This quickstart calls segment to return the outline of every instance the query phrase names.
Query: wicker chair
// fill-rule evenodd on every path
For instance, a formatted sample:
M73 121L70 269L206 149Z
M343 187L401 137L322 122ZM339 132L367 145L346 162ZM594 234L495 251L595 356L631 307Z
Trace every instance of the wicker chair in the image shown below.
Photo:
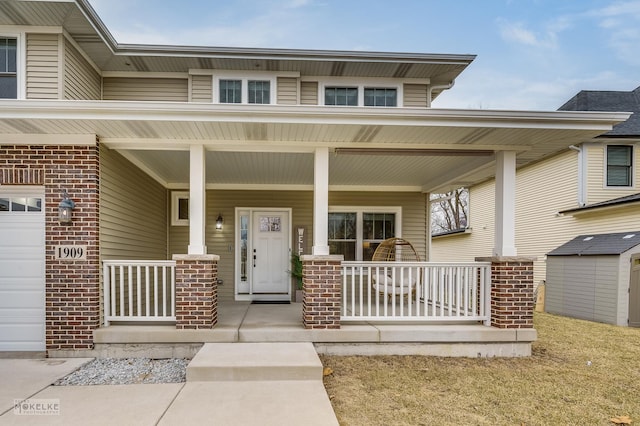
M386 294L389 300L394 294L397 296L415 296L417 286L420 281L420 273L413 268L402 268L402 273L393 274L391 270L387 271L386 276L375 276L372 281L374 289L381 294ZM420 256L410 242L401 238L390 238L381 242L375 251L372 257L372 261L377 262L420 262Z

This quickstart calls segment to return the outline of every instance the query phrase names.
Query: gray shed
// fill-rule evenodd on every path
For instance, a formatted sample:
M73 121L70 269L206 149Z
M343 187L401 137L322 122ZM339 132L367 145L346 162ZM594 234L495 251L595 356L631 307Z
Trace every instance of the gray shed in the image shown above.
M577 318L618 325L640 327L640 231L619 233L582 235L566 243L547 254L547 272L545 294L545 310L550 313Z

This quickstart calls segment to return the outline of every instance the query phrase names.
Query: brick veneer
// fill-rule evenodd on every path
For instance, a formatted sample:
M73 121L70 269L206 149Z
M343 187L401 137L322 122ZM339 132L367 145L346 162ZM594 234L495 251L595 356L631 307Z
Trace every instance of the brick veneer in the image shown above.
M341 290L341 264L344 257L335 255L325 256L305 255L301 257L303 265L303 324L306 329L340 329Z
M491 326L499 328L533 328L534 293L533 276L533 264L534 258L526 257L493 257L489 258L476 258L477 261L491 261Z
M92 332L100 325L99 256L99 151L98 143L84 146L68 145L24 145L0 146L0 185L36 185L45 187L45 276L46 350L92 349L93 345ZM86 260L54 260L54 246L65 245L85 245L87 249ZM73 224L61 225L58 220L58 205L62 198L62 189L67 190L69 196L76 204L73 214Z
M176 329L211 329L217 322L217 265L220 257L216 255L174 255L172 259L176 261L176 284L175 295Z

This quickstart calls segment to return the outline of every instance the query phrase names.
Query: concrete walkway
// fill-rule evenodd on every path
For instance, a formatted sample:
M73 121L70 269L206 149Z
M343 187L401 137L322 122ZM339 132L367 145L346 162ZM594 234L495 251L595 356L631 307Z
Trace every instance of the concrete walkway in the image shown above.
M56 359L52 360L0 359L0 425L229 425L339 425L322 382L322 366L311 343L222 343L205 345L188 366L187 383L89 386L49 386L57 379L71 372L89 360L85 359ZM39 411L44 407L54 412L40 415L20 413L29 410ZM16 399L24 402L16 410L13 403Z

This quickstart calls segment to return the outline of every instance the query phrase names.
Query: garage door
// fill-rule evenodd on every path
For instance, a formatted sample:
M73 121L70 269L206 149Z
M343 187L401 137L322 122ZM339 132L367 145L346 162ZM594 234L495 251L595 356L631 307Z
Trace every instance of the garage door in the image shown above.
M45 237L44 198L42 188L16 188L0 189L0 351L45 351Z

